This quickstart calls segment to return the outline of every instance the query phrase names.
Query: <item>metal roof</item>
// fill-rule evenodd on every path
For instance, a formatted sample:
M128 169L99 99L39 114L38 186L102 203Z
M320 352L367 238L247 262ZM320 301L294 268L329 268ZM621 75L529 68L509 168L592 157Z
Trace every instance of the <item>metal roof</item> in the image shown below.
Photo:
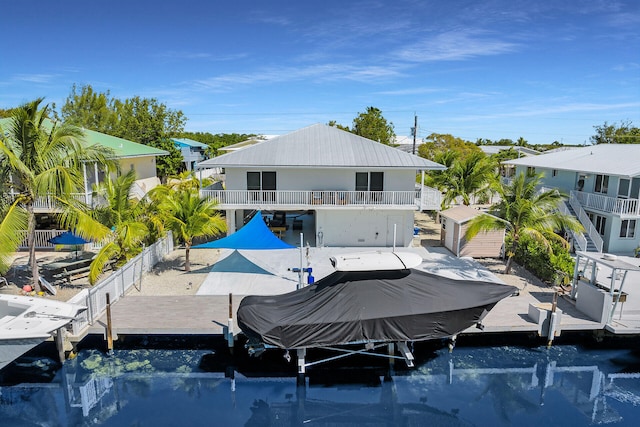
M476 217L485 213L473 207L464 205L453 207L440 212L441 216L448 218L452 220L456 223L461 224L467 222Z
M544 153L540 155L505 161L506 164L562 170L627 177L640 176L640 144L600 144L551 153Z
M520 146L496 145L482 145L478 147L486 154L489 155L496 154L502 151L507 151L511 149L517 152L521 153L525 155L538 155L541 153L534 149L529 148Z
M99 144L103 146L111 148L114 151L117 158L127 158L149 156L161 156L170 154L166 151L142 144L137 143L121 138L86 129L82 129L85 135L85 141L88 145Z
M204 149L208 148L208 145L188 138L173 138L172 141L179 146L182 147L202 148Z
M110 148L114 151L116 158L127 158L149 156L161 156L170 154L167 151L159 149L102 133L86 129L82 129L85 135L84 142L89 146L97 144ZM0 126L5 127L9 126L11 122L11 118L0 119ZM49 119L43 124L50 128L53 124Z
M423 158L403 152L397 149L324 124L316 124L298 130L248 147L244 149L228 153L202 162L197 165L198 169L217 167L300 167L370 168L374 167L424 170L433 169L445 169L444 166Z

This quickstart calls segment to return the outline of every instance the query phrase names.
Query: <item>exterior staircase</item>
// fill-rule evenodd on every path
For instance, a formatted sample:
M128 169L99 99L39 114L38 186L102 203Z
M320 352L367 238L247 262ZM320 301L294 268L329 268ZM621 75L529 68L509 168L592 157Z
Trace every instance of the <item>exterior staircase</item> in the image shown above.
M587 231L585 231L581 233L583 239L578 238L577 241L583 240L583 245L586 241L586 247L578 249L588 252L602 252L598 248L596 244ZM579 219L579 216L571 205L571 204L565 201L563 202L567 209L568 213L575 217ZM589 227L585 227L588 231Z

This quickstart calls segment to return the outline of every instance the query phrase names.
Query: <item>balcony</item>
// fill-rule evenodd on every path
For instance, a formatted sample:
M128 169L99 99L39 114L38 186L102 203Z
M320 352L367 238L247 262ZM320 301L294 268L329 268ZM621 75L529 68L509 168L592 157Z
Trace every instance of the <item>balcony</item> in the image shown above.
M220 209L259 209L264 210L285 209L307 210L312 209L336 209L360 207L392 209L407 209L436 210L440 209L441 195L437 190L425 187L424 192L420 190L410 191L342 191L326 190L292 191L242 190L201 190L201 195L208 199L217 199Z
M593 210L615 214L627 218L640 216L639 203L639 199L630 199L616 198L598 194L575 191L571 191L571 196L576 198L583 207L583 208Z

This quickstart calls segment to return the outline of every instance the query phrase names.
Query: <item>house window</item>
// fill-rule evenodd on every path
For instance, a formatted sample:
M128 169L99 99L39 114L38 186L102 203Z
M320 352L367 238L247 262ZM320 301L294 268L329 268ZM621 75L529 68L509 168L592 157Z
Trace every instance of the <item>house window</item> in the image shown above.
M274 202L276 199L276 172L247 172L247 190L254 191L254 192L250 194L251 200L255 202Z
M605 231L606 227L606 217L598 215L595 214L591 212L587 212L587 215L589 219L596 229L601 236L604 236Z
M530 176L535 175L536 172L535 167L527 167L527 176Z
M261 188L261 176L260 172L247 172L247 190L260 190Z
M594 224L596 229L601 236L605 236L606 222L606 217L601 216L596 214L595 218L595 222Z
M608 191L608 186L609 176L607 175L596 175L595 185L594 192L599 193L606 194Z
M276 190L276 172L247 172L247 190Z
M558 170L554 169L552 171L552 177L556 177L558 172Z
M618 197L621 198L625 198L625 199L629 197L630 184L630 180L628 179L621 178L619 181L618 192Z
M356 178L355 191L383 191L384 187L384 172L356 172Z
M635 234L636 220L622 220L621 224L620 233L619 237L624 238L634 238Z

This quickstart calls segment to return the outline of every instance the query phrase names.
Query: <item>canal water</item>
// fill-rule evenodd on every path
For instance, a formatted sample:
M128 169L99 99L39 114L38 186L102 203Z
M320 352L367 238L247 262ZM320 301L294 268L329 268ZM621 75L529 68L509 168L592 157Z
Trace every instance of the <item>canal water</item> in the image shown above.
M90 345L61 366L43 354L29 355L18 360L0 373L0 426L302 426L352 425L375 426L587 426L592 425L637 426L640 418L640 350L635 343L626 342L622 345L568 344L552 346L504 345L481 346L459 343L451 354L446 345L422 345L415 348L417 367L408 370L401 360L390 366L386 358L357 358L310 367L305 386L296 386L295 357L288 363L282 351L270 351L258 360L238 353L232 360L220 343L201 340L198 345L185 341L144 341L122 343L110 355ZM307 362L327 355L310 352Z

